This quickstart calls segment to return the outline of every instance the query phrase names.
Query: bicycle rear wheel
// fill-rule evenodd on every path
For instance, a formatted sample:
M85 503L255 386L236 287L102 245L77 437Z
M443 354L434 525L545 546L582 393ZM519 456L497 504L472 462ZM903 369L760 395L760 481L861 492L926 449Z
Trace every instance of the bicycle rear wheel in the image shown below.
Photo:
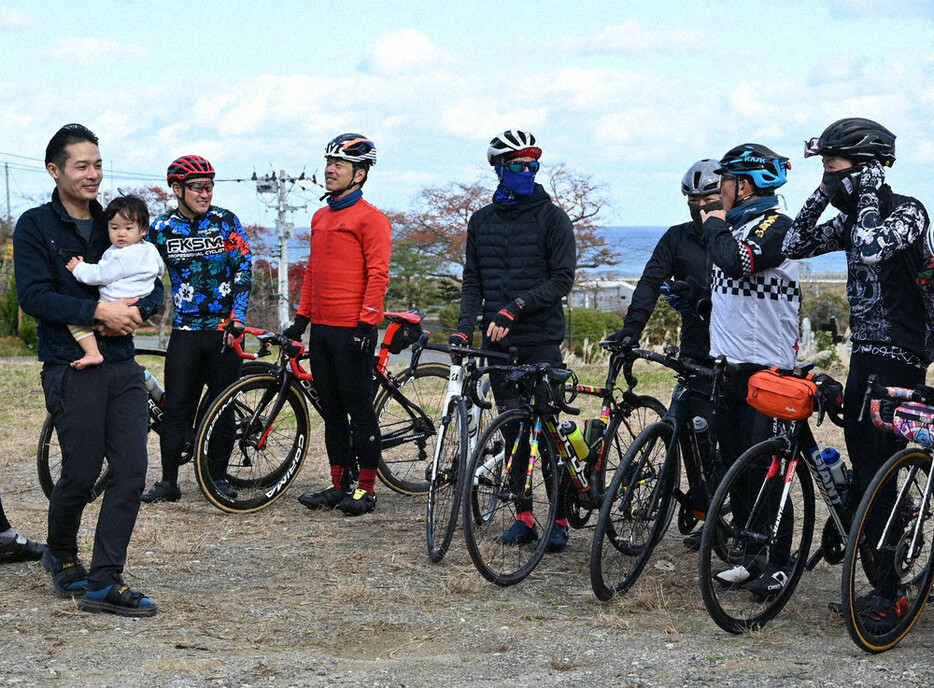
M914 447L894 454L877 473L867 489L856 512L848 539L842 582L842 609L849 636L858 646L869 652L882 652L895 646L910 632L928 599L932 583L934 550L934 497L926 487L932 471L932 458L928 452ZM885 626L874 621L862 611L873 598L897 602L897 623Z
M468 412L464 398L454 398L442 422L437 460L432 463L429 483L427 509L427 542L429 558L434 562L440 562L448 550L452 540L459 512L467 466L468 430Z
M675 446L668 459L673 437L673 428L668 422L658 422L649 426L636 438L623 456L603 500L592 543L590 565L591 585L595 595L605 601L628 591L638 578L667 528L673 512L673 488L679 474L678 450ZM613 436L626 438L626 433L617 429Z
M426 475L431 465L448 387L449 366L441 363L421 363L412 372L405 372L397 378L398 390L393 390L386 386L380 386L374 403L382 437L382 451L378 466L378 476L383 483L396 492L411 495L422 495L428 493L429 485ZM403 398L417 408L408 409Z
M286 491L300 471L306 455L309 436L309 413L305 397L294 380L285 391L285 399L280 399L280 383L275 375L259 374L238 380L227 388L210 406L197 431L195 440L196 478L201 491L212 504L224 511L242 513L257 511L273 503ZM215 480L224 477L238 492L235 498L218 491ZM276 414L275 408L281 401L281 407ZM226 462L226 472L221 468Z
M468 551L474 564L483 577L492 582L504 586L518 583L529 575L542 558L553 526L557 505L558 473L555 449L550 436L544 433L538 445L539 454L532 470L528 488L526 471L516 465L507 470L510 458L519 446L527 453L532 432L532 414L526 409L518 409L502 413L490 422L469 462L465 478L467 482L463 510L463 528ZM501 538L517 521L517 513L532 512L534 537L525 544L505 544Z
M770 439L755 445L744 453L726 473L715 494L708 512L711 516L703 530L700 547L699 572L702 597L707 610L718 626L731 633L760 628L777 615L793 594L805 566L813 534L815 515L813 484L803 459L797 464L790 482L785 483L792 462L783 439ZM766 583L774 583L774 589L767 589ZM723 509L725 503L730 503L730 510ZM787 484L787 499L782 497Z

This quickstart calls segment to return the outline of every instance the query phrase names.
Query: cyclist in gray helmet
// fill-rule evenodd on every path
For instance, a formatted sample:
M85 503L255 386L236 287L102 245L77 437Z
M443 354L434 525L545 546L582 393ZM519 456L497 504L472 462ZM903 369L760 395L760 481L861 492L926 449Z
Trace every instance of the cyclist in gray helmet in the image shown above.
M925 238L929 225L928 213L918 200L894 193L885 180L886 169L895 162L895 135L878 123L864 118L845 118L830 124L821 135L806 142L805 157L822 156L823 172L821 182L796 217L783 243L787 255L803 258L840 250L846 253L848 270L847 295L850 306L851 356L844 398L844 435L854 474L850 497L854 509L879 467L906 443L905 439L874 427L868 416L858 419L869 376L875 373L882 385L912 388L925 381L926 368L934 359L931 343L932 301L915 283L926 263ZM897 575L877 579L875 594L865 601L860 612L866 625L881 634L897 625ZM829 204L839 212L825 223L817 222Z
M709 342L708 317L709 313L709 286L711 269L702 232L701 210L709 212L722 207L720 196L720 178L716 171L720 165L716 160L702 159L691 165L684 175L681 184L681 191L686 198L691 220L671 227L660 238L645 266L632 297L623 326L612 338L621 341L628 340L635 345L654 310L661 294L682 317L680 348L683 356L700 361L708 360ZM692 399L691 416L703 416L713 428L712 405ZM684 544L691 549L698 549L700 541L700 530L685 538ZM707 475L715 475L717 471L715 466L704 466ZM710 479L708 486L712 492L718 484Z

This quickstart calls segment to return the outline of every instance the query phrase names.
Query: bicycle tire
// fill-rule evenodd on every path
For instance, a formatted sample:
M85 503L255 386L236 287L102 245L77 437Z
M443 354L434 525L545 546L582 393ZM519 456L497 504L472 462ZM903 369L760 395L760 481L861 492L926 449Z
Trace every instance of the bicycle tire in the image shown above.
M520 486L517 490L505 470L506 458L514 445L506 446L506 437L515 436L516 424L523 423L522 433L527 437L532 430L532 413L527 409L515 409L500 414L490 422L469 462L465 478L470 497L464 500L462 525L468 552L475 566L484 578L498 585L507 586L519 583L531 573L542 558L551 534L557 508L558 473L556 448L550 435L544 433L538 446L540 454L532 472L531 489L525 490L525 476L519 476ZM527 500L535 522L538 538L532 543L521 545L501 543L500 538L516 521L518 499Z
M438 444L437 460L432 461L428 493L426 522L428 555L434 563L441 562L450 547L458 518L468 460L468 412L465 400L459 397L452 399L442 422Z
M593 495L591 503L601 504L607 485L611 480L622 458L635 438L647 427L653 423L660 421L667 411L664 405L656 398L646 395L636 397L634 404L613 411L604 438L600 466L591 473ZM596 509L582 503L580 495L572 484L566 492L567 502L567 516L570 525L577 529L585 527Z
M925 493L925 485L932 470L932 459L929 452L912 447L898 452L881 467L866 490L854 517L847 543L842 581L842 610L848 633L855 644L869 653L883 652L895 646L911 631L928 599L934 574L934 496ZM890 584L904 600L904 611L893 628L883 631L872 627L860 613L865 599L876 592L879 570L891 571ZM882 533L869 533L872 524L882 526ZM912 542L918 549L912 552Z
M421 363L412 371L405 371L396 378L398 389L396 394L400 394L422 411L424 415L412 414L399 400L390 388L381 385L374 403L382 437L382 449L378 467L378 476L385 485L396 492L407 495L426 495L430 484L425 472L430 468L433 459L437 432L440 427L448 387L449 365L440 363Z
M786 473L790 462L785 439L773 438L756 444L741 455L724 476L713 498L707 514L717 514L716 521L709 521L703 530L700 548L699 573L702 598L710 616L719 627L733 634L762 628L782 610L795 590L805 566L814 530L815 508L813 483L803 457L799 458L783 510L776 507L786 486ZM728 569L741 564L758 573L769 563L782 566L787 581L775 595L756 596L745 586L755 578L727 585L714 578L720 567ZM748 516L735 514L736 504L751 504ZM766 472L774 457L778 460L778 470ZM774 519L776 515L787 520L777 526ZM733 511L722 509L728 501Z
M679 476L679 448L675 447L669 466L665 466L675 431L670 423L662 421L650 425L633 441L624 454L603 499L592 542L590 564L591 588L599 600L607 601L615 595L625 594L637 580L667 528L673 513L673 488Z
M307 452L309 436L309 413L306 398L294 380L285 391L286 398L272 423L267 425L269 419L265 414L273 409L278 397L280 384L276 375L258 374L239 379L229 386L213 401L199 427L195 437L196 477L199 487L209 502L221 510L233 513L250 513L266 508L282 496L300 472ZM239 493L232 498L218 491L211 470L212 454L215 461L226 455L228 463L225 478ZM232 413L231 421L224 422L222 414Z

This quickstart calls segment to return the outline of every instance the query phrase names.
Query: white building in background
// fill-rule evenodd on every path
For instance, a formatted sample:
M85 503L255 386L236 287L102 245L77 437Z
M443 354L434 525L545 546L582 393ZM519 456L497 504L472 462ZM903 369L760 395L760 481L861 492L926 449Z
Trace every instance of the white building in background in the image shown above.
M576 285L568 297L570 307L595 308L601 310L620 314L624 314L628 309L635 287L635 283L628 281L615 279L598 279Z

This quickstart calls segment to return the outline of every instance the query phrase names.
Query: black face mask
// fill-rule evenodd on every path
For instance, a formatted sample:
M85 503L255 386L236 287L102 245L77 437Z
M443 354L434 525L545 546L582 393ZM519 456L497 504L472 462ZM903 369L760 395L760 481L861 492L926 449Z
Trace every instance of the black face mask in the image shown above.
M695 225L695 227L699 232L702 226L701 212L704 211L709 213L710 212L723 209L722 201L718 200L702 205L689 205L689 209L690 215Z
M857 166L833 172L824 172L822 182L830 204L842 212L851 214L855 211L858 199L858 187L861 168Z

